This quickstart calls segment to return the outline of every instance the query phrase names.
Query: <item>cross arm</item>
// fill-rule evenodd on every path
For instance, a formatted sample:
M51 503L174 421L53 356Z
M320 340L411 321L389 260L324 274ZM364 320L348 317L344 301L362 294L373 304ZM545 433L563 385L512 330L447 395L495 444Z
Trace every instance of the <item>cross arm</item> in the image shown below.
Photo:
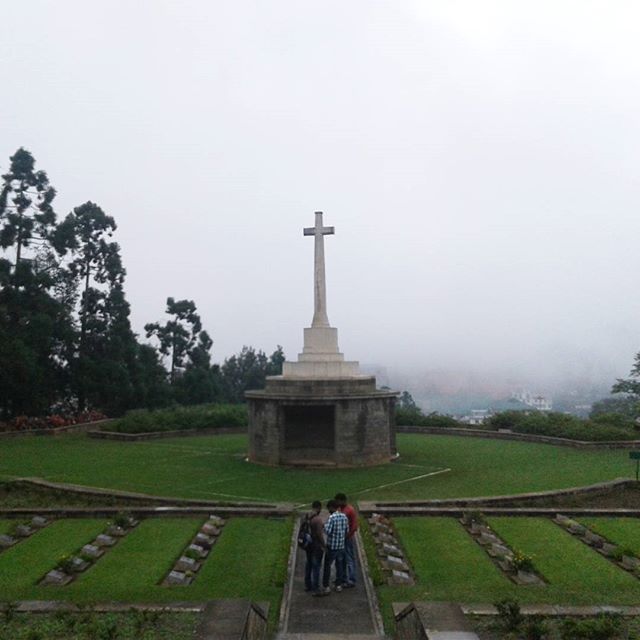
M303 236L313 236L317 233L324 235L331 235L335 234L335 229L332 225L331 227L322 227L318 228L314 227L306 228L303 229Z

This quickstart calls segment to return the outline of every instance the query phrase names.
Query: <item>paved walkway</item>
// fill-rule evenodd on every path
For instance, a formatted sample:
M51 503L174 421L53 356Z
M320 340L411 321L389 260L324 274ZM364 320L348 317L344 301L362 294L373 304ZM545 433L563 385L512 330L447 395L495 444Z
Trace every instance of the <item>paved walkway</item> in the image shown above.
M290 590L288 606L278 640L319 640L344 638L346 640L373 640L381 638L376 621L375 612L364 582L361 563L358 564L357 584L355 588L343 590L339 593L333 591L329 596L315 597L304 591L304 573L306 558L305 552L296 547L295 567L292 581L287 586ZM287 606L286 598L282 605Z
M479 640L477 634L473 632L460 606L454 603L440 602L414 602L412 606L413 615L418 617L413 619L409 628L402 629L398 635L402 638L408 638L408 633L413 634L412 630L416 628L415 624L419 619L419 625L423 630L429 640ZM406 610L410 603L393 603L394 616Z

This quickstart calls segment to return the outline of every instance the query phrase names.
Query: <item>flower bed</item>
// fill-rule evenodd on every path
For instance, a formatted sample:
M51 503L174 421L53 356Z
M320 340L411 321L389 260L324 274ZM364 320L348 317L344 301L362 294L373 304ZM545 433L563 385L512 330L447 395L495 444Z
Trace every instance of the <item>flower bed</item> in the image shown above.
M0 432L22 432L51 430L58 429L75 425L91 423L107 419L107 416L97 411L90 411L72 415L68 415L54 414L42 417L17 416L11 420L7 421L0 421Z

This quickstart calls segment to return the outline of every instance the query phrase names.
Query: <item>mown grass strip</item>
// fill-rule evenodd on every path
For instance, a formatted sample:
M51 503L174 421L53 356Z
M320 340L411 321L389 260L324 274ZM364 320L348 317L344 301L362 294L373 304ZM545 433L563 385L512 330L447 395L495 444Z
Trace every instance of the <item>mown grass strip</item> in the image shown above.
M205 600L219 598L247 598L257 601L270 601L270 620L272 627L276 619L285 578L291 532L292 520L281 520L258 518L233 518L226 523L222 533L200 571L196 580L185 592L179 588L170 588L174 598L180 593L188 594L189 600Z
M503 494L578 486L629 475L628 452L612 450L584 451L538 444L435 435L399 434L398 443L401 456L398 462L373 468L317 470L270 468L246 463L247 437L243 435L179 438L169 440L133 443L92 440L83 435L71 435L54 438L14 438L3 443L4 454L0 460L0 478L12 476L36 476L55 481L192 498L231 499L236 496L267 501L286 501L298 504L331 497L341 490L355 500L368 488L390 485L362 494L367 500L403 500ZM448 467L450 472L401 484L392 483Z
M640 557L640 519L630 518L621 518L588 517L584 518L580 518L580 522L591 529L609 540L613 543L622 547L626 547L632 550L636 556Z
M133 601L144 599L154 600L156 593L162 600L164 588L158 585L202 523L202 519L157 518L143 521L111 549L91 568L66 589L68 596L77 596L83 599L102 601L108 600ZM185 599L186 593L176 599Z
M558 596L557 604L573 603L578 604L630 603L640 598L640 585L637 580L570 535L547 518L518 518L496 517L489 520L490 525L513 549L517 549L532 557L536 566L548 581L552 592L557 592ZM541 590L537 587L521 587L522 590Z
M36 586L37 582L52 568L61 556L74 552L101 532L106 526L106 520L88 519L67 519L53 522L48 526L0 554L0 600L11 600L36 598L49 599L58 596L59 591Z

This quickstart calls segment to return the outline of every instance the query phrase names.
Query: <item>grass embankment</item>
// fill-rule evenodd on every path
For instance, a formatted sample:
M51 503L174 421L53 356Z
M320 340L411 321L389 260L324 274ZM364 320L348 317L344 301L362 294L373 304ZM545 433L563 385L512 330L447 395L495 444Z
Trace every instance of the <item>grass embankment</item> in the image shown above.
M579 518L580 522L589 527L615 544L633 551L636 556L640 557L640 520L633 518L614 518L592 517L590 518Z
M413 587L399 587L381 586L379 592L386 623L391 622L391 603L395 601L429 600L490 603L506 598L516 598L522 603L544 603L564 605L635 604L640 597L640 581L614 565L578 540L573 538L549 520L540 518L490 518L490 524L511 547L533 557L535 565L549 582L546 586L518 586L511 582L488 557L485 552L454 518L413 518L394 518L397 531L417 576L417 584Z
M225 428L232 427L246 427L248 423L247 405L217 404L204 404L185 407L177 407L152 411L143 409L128 412L124 417L105 424L101 429L105 431L112 431L128 433L140 433L195 429Z
M67 435L54 438L17 438L4 442L0 456L0 479L14 477L41 477L54 481L179 497L219 500L289 501L299 504L330 497L342 490L354 500L411 500L505 494L556 489L584 485L630 475L632 470L628 460L628 452L620 450L600 450L588 451L548 445L448 436L401 434L397 437L401 456L398 462L374 468L313 470L262 467L245 462L247 439L244 435L205 436L132 443L94 440L82 435ZM444 468L452 470L435 476L426 475Z

